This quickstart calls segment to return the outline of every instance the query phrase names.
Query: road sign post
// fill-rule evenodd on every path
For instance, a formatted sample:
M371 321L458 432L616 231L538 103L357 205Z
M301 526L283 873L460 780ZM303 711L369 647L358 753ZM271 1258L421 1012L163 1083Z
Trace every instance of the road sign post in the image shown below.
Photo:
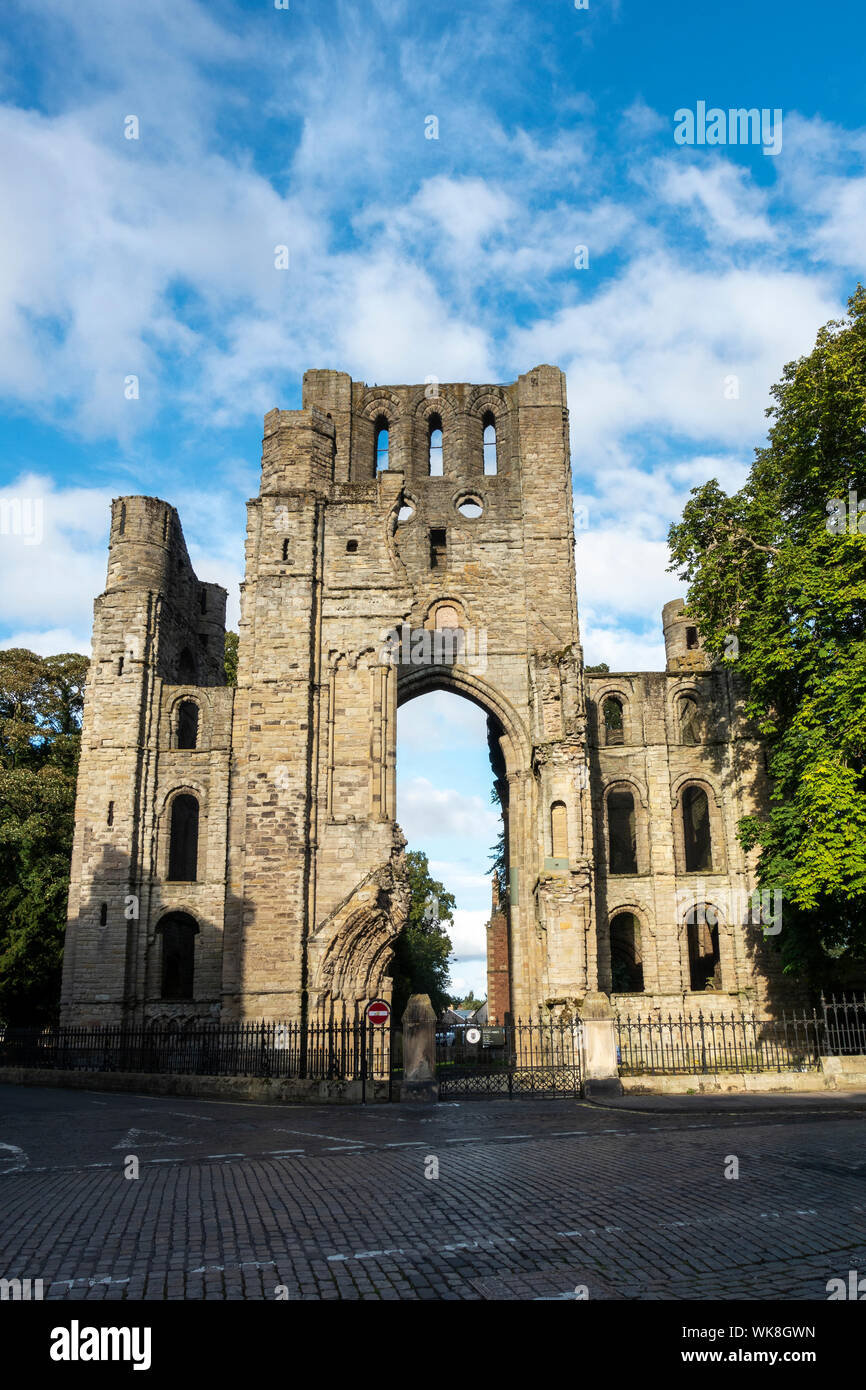
M373 1028L378 1027L385 1027L390 1017L390 1005L385 1001L377 999L369 1003L365 1010L365 1021L362 1029L361 1044L362 1104L366 1104L367 1054L367 1025L370 1029L370 1054L374 1059L375 1055L373 1044Z

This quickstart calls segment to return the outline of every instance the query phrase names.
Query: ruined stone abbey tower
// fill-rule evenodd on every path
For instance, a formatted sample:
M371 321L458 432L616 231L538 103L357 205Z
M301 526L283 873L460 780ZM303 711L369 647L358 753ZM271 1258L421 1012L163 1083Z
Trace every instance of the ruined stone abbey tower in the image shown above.
M462 694L486 710L491 761L507 828L508 883L489 928L491 1016L571 1008L595 990L613 994L620 1007L764 1003L769 953L746 899L755 884L735 833L737 821L765 795L762 752L743 719L741 693L729 672L710 663L678 600L665 607L666 671L585 674L577 617L572 490L564 375L541 365L507 386L366 386L337 371L308 371L300 411L271 410L265 418L260 495L249 503L237 688L224 677L225 591L193 574L176 510L159 499L131 495L113 503L107 586L95 605L92 665L86 698L63 986L64 1022L139 1022L153 1018L292 1019L355 1009L390 990L389 961L407 910L402 834L394 818L397 706L437 687Z

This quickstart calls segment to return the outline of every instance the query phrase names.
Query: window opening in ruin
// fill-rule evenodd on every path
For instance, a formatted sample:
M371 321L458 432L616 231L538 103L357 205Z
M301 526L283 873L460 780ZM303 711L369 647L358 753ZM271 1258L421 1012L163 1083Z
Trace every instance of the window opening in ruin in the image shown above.
M485 475L496 475L498 471L497 452L497 441L495 421L492 412L487 412L483 419L483 470Z
M182 749L195 749L197 744L199 717L199 709L194 701L184 701L179 705L177 729L177 748Z
M699 735L697 719L698 715L698 704L696 699L691 696L682 696L678 705L681 740L683 744L694 745L699 744Z
M720 958L718 920L716 910L711 905L700 904L692 912L693 919L687 926L690 982L690 989L697 991L722 988L722 980Z
M689 786L684 790L682 798L682 810L686 872L712 872L711 830L708 798L706 793L701 787Z
M158 928L162 941L162 964L161 997L167 1001L192 1000L194 989L195 939L198 929L194 920L185 914L176 914L164 919Z
M380 417L377 421L375 427L375 469L377 473L389 469L389 427L387 419Z
M629 912L620 912L612 919L610 927L611 987L613 992L633 993L644 991L644 980L641 947L640 925L634 914Z
M611 874L633 874L637 872L636 835L636 821L633 795L629 790L610 791L607 801L609 844L609 865Z
M171 806L168 879L172 881L196 882L197 877L199 807L197 799L188 793L176 797Z
M602 709L604 725L605 741L605 746L620 745L624 743L624 729L623 706L621 701L611 696L604 700Z
M443 476L443 435L441 421L438 415L432 415L429 421L429 476Z
M445 569L447 562L447 534L444 528L430 529L430 568Z

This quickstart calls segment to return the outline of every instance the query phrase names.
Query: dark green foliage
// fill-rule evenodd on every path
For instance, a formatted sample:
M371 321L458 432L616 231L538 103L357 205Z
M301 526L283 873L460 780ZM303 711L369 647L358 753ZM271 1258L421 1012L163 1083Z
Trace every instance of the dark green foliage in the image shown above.
M75 653L43 658L21 648L0 652L0 1021L11 1023L43 1023L56 1019L72 844L74 804L84 686L88 665L87 658Z
M225 635L225 648L224 665L226 684L233 687L237 685L239 635L232 631L227 631Z
M449 1002L449 965L452 948L445 926L452 921L456 902L454 896L446 891L443 885L431 877L426 855L419 851L408 851L406 857L410 890L410 903L407 923L396 942L391 967L393 981L392 1010L395 1020L399 1022L411 993L428 994L437 1017Z
M846 319L822 328L812 353L786 366L782 382L774 387L768 445L757 450L748 481L740 492L728 497L714 479L692 493L681 522L670 530L672 565L689 584L688 605L708 650L730 662L748 681L748 708L766 741L773 788L769 815L744 820L740 835L746 848L758 847L760 884L785 894L781 945L787 971L819 978L830 959L866 959L866 518L855 506L866 497L866 290L858 285ZM854 494L853 531L848 496Z

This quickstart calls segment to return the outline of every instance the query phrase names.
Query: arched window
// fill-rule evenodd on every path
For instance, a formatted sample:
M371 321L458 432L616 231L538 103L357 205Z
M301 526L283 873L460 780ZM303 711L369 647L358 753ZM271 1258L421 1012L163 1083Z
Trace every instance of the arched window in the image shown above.
M179 913L168 916L160 923L159 930L162 940L161 996L163 1000L172 1001L192 1000L193 996L194 974L194 946L198 927L194 919L186 914Z
M620 912L612 920L610 926L611 988L613 992L642 992L644 988L640 927L634 913Z
M428 430L429 448L429 476L443 476L443 440L442 423L439 415L432 415L429 420Z
M567 809L565 803L561 801L555 801L551 807L551 837L552 857L560 859L568 859L569 855L567 817Z
M179 684L197 684L197 667L196 662L189 647L184 647L179 656L177 666L177 680Z
M168 880L194 882L197 878L199 803L193 795L183 794L175 797L171 808L169 861Z
M620 789L609 793L607 801L609 848L609 865L611 874L633 874L637 872L636 837L636 826L633 794L629 790Z
M183 701L179 706L177 722L177 749L195 749L197 744L199 717L199 709L194 701Z
M721 989L722 985L719 943L718 920L716 909L709 904L699 904L693 911L687 928L690 978L690 988L694 990Z
M498 471L497 452L497 443L495 419L491 411L484 415L482 423L483 433L483 457L484 463L483 470L485 475L496 475Z
M623 704L617 697L609 696L604 701L602 707L604 726L604 741L606 746L621 745L624 741L624 729Z
M377 473L389 469L389 423L385 417L379 417L375 423L375 467Z
M685 868L686 872L712 872L712 861L711 833L708 798L705 791L697 786L687 786L683 792L682 799Z
M699 735L697 726L698 712L698 706L697 699L691 695L685 695L680 697L677 708L681 742L690 745L696 745L699 741Z

